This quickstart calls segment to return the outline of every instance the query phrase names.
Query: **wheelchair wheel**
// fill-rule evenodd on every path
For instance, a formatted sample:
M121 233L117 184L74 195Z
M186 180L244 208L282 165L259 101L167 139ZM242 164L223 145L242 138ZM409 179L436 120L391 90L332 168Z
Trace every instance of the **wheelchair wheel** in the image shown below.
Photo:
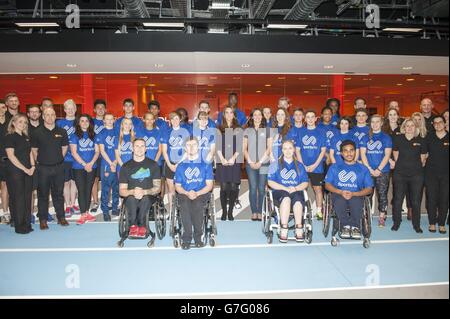
M264 198L262 216L262 221L261 226L262 224L262 231L264 235L268 236L270 228L272 212L272 204L270 199L270 195L267 191L266 194Z
M372 226L372 215L370 199L366 196L364 204L364 209L362 221L362 228L363 234L365 238L370 238L371 234Z
M272 244L273 242L273 238L274 236L273 231L269 231L267 235L266 234L267 238L267 242L268 244Z
M166 217L165 219L166 214L166 210L162 202L158 200L155 204L154 208L155 214L155 226L158 239L161 240L165 237L166 233Z
M127 238L129 229L128 220L126 217L126 209L124 203L123 205L120 212L118 225L119 235L121 239Z
M213 194L211 194L211 198L209 202L208 209L208 214L209 218L210 226L211 233L215 236L217 236L218 232L217 231L216 217L215 210L215 206Z
M334 236L331 240L331 244L333 247L337 247L339 243L339 240L335 237Z
M330 226L331 214L332 206L331 202L331 198L330 194L326 194L324 200L324 209L322 225L322 232L325 238L326 237L327 237L329 232Z
M363 247L367 249L368 248L370 247L370 239L368 238L364 238L363 241Z
M209 237L209 243L210 247L215 247L216 245L215 235L213 234L212 233Z
M176 199L174 195L174 198L172 202L172 205L170 215L169 236L174 237L176 233L176 213L177 215L176 208Z

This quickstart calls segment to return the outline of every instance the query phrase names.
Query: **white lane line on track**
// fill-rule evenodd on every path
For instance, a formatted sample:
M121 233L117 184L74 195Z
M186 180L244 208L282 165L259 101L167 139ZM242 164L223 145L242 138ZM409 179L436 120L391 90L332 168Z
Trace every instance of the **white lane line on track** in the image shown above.
M6 296L0 296L0 299L69 299L88 298L92 299L113 298L115 299L120 298L182 298L208 296L224 296L255 295L275 294L302 293L342 291L367 290L375 290L399 288L435 287L438 286L448 286L450 282L431 282L429 283L403 284L397 285L362 286L346 287L324 288L301 289L283 290L272 290L250 291L238 291L234 292L230 291L222 292L204 292L166 293L144 294L109 294L87 295L40 295Z
M182 251L178 248L171 247L165 246L167 247L156 247L152 248L144 247L128 247L120 248L116 247L78 248L10 248L0 249L0 253L28 253L51 252L96 252L145 251ZM269 248L281 248L304 247L330 246L330 242L321 242L308 244L303 243L275 244L271 245L265 244L231 245L227 245L212 247L207 246L200 250L217 249L236 249ZM371 241L371 245L384 244L402 244L413 243L432 242L449 241L449 237L445 238L434 238L414 239L392 240L377 240ZM362 245L362 241L358 240L347 241L341 240L339 245Z

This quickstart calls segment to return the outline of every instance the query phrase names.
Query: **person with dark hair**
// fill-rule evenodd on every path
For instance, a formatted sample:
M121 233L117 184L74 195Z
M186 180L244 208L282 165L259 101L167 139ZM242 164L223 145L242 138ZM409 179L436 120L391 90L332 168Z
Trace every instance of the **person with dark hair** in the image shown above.
M198 109L199 109L199 112L204 112L207 114L208 118L208 122L207 126L210 128L216 128L216 123L211 119L210 115L211 109L209 101L205 100L201 100L203 101L200 101ZM198 119L198 116L197 117Z
M363 108L356 110L355 121L354 125L352 129L352 133L359 143L363 138L363 137L368 135L370 128L367 123L369 116L367 110Z
M11 217L15 228L15 232L21 234L28 234L33 230L31 226L31 215L32 183L32 179L35 169L35 162L31 150L31 143L28 134L28 120L26 116L22 114L16 114L10 121L8 128L8 134L5 138L5 149L8 157L7 168L8 177L7 182L10 195L10 201Z
M331 123L332 125L336 126L340 117L340 109L341 103L339 99L335 98L330 98L326 101L326 105L325 107L329 108L332 110L332 114ZM322 111L322 116L323 114L323 109Z
M118 162L116 157L115 148L115 141L118 137L115 135L114 128L114 116L110 113L106 113L104 116L104 121L105 127L99 135L96 135L96 143L99 147L101 158L101 208L103 215L104 221L111 221L111 217L109 214L109 207L108 205L111 193L112 204L111 209L113 216L119 216L119 189L117 169Z
M214 180L212 164L203 161L200 156L199 147L199 143L196 137L190 136L185 143L185 152L186 156L177 166L174 180L180 207L180 214L183 227L182 240L182 249L186 250L190 247L193 236L196 248L201 248L205 245L202 240L203 230L203 220L207 203L210 198L210 194L213 190Z
M124 199L124 204L127 209L128 226L130 224L129 237L144 238L147 232L147 228L145 224L146 220L146 216L156 199L156 195L160 193L161 188L160 169L155 161L146 157L146 142L142 139L138 138L132 142L133 156L131 160L124 164L120 172L119 182L120 184L120 194Z
M357 111L362 109L367 110L367 103L365 99L361 97L357 97L354 101L354 108L355 112L353 116L351 117L352 119L353 125L356 126L357 124ZM366 122L367 120L369 118L366 118ZM368 116L368 113L367 114Z
M243 146L243 152L246 163L246 169L248 177L249 187L249 197L252 214L251 220L256 221L262 219L262 207L267 180L268 168L270 161L270 156L272 140L270 136L270 128L266 126L266 120L264 117L261 109L257 108L252 111L244 133ZM227 215L223 214L222 217L225 219Z
M295 157L295 145L293 141L289 140L284 140L282 146L282 154L277 162L272 165L276 165L275 169L268 175L268 185L273 191L274 200L280 203L280 220L281 230L279 238L280 242L285 243L288 241L288 223L291 210L293 210L295 222L295 235L296 241L302 241L304 238L303 225L303 208L305 205L305 200L303 192L308 186L308 176L305 168Z
M5 103L8 109L5 115L8 122L10 121L13 116L20 113L19 109L20 105L20 102L18 97L16 93L8 93L5 97Z
M63 194L64 188L64 159L68 150L69 143L66 130L55 125L56 115L53 108L46 108L43 115L44 125L37 128L31 139L33 155L37 159L38 187L38 217L40 221L40 230L48 229L49 203L49 196L50 190L52 195L52 202L58 219L58 223L62 226L69 225L65 218L64 207L64 198Z
M445 124L445 129L448 133L449 131L449 109L444 110L441 114L442 118L443 117Z
M279 108L274 119L272 126L275 130L275 132L271 132L271 136L273 140L272 147L271 157L271 161L277 161L281 155L282 145L283 140L293 140L295 145L298 137L296 134L301 132L293 129L288 111L284 108Z
M292 119L293 117L292 127L294 139L294 144L297 143L298 136L299 136L302 130L305 130L304 120L305 116L304 111L302 108L295 108L293 114Z
M105 128L104 123L104 118L106 111L106 101L102 99L97 99L94 103L94 108L95 118L93 118L94 128L94 132L96 136L100 135L104 128ZM92 203L91 212L96 213L99 207L99 183L101 179L101 155L100 155L97 162L97 166L95 174L95 178L94 183L92 189Z
M134 113L135 107L134 102L131 98L127 98L123 101L123 105L124 115L116 120L114 126L115 131L116 135L119 135L122 122L124 118L127 118L131 120L133 125L134 131L136 132L140 131L143 127L143 123L141 119L135 116L134 117Z
M388 206L388 195L390 175L390 168L389 161L392 155L392 138L387 134L382 131L382 127L383 119L381 115L376 114L371 117L369 135L364 137L360 143L360 151L362 163L368 168L373 179L376 187L378 202L379 217L378 222L378 227L384 227Z
M153 115L155 119L155 123L156 127L158 127L163 134L165 134L169 127L167 123L164 119L159 117L160 115L160 105L159 101L155 100L153 100L148 103L148 109Z
M209 122L210 119L205 111L200 111L196 119L193 124L193 132L192 136L197 137L199 142L199 149L202 161L207 163L211 163L214 159L215 149L215 139L216 127L214 122ZM210 124L215 125L210 128Z
M245 125L247 121L247 117L246 117L245 113L238 108L238 97L237 93L231 93L229 94L228 99L228 106L232 108L233 112L235 112L236 116L236 119L238 123L241 127ZM223 122L223 112L218 113L218 117L216 122L217 126L220 126Z
M323 193L324 165L327 147L327 140L326 136L322 130L316 127L317 116L315 111L310 110L305 113L306 125L306 129L302 131L298 137L296 146L299 151L299 155L300 161L305 167L311 182L316 198L316 205L317 209L316 214L317 219L322 219Z
M64 197L66 206L65 213L66 217L68 218L72 216L72 214L79 214L80 212L79 206L76 206L77 190L76 185L73 179L72 169L73 157L69 148L64 160ZM66 131L69 141L75 132L75 125L74 123L76 118L77 106L74 100L70 99L64 102L64 111L66 115L64 119L57 120L56 125ZM49 213L48 221L52 221L53 219Z
M186 108L181 107L176 110L180 117L180 127L186 129L190 134L191 136L192 132L192 126L189 122L189 117L188 112L186 109Z
M94 124L92 118L86 114L82 114L75 120L75 132L70 139L70 147L74 160L72 165L74 178L78 191L78 202L80 207L81 215L76 225L81 225L87 222L94 221L97 219L89 213L93 183L95 178L97 161L99 156L99 148L95 140Z
M449 134L445 129L445 121L443 117L439 115L433 118L434 130L428 133L426 140L428 154L425 169L426 202L429 224L429 231L433 233L436 232L436 224L438 224L440 233L445 235L446 231L445 224L447 218L449 206Z
M5 137L7 133L7 130L9 122L6 117L7 109L6 105L3 100L0 100L0 185L2 208L2 214L0 217L0 223L8 224L10 221L9 205L8 203L9 199L6 181L7 176L6 171L7 155L4 146Z
M402 219L402 203L408 191L409 193L412 210L412 222L414 230L418 233L423 233L420 224L421 215L420 212L420 206L423 192L424 176L424 168L426 160L427 149L425 140L419 135L419 129L414 121L410 117L402 123L401 130L402 135L395 136L393 146L393 154L395 162L395 167L393 175L394 196L393 203L393 225L391 230L396 231L399 229Z
M356 161L356 146L354 141L346 140L342 142L340 151L344 159L343 163L331 165L325 178L325 187L331 194L331 198L333 206L341 227L339 230L342 238L361 238L361 232L360 226L364 207L364 198L372 193L373 189L373 181L368 168Z
M325 106L321 111L321 119L317 127L321 129L325 132L327 139L328 144L334 136L339 132L337 128L337 126L339 122L339 118L337 118L335 124L333 124L334 122L333 116L333 111L331 107Z
M263 115L266 120L267 126L268 127L272 127L273 124L272 111L271 107L267 106L266 106L262 108Z
M234 220L233 212L236 199L239 197L239 185L241 181L241 164L238 160L242 153L242 151L239 137L237 136L241 131L233 107L229 106L224 108L224 115L219 129L222 136L215 138L218 145L217 150L218 161L216 167L216 174L215 178L218 183L220 183L220 197L222 209L222 221L227 217L230 222Z
M351 118L347 116L343 116L338 122L338 130L336 134L331 138L328 144L329 155L331 164L340 163L344 161L341 155L340 151L342 142L346 140L350 140L355 143L356 151L356 158L358 161L359 155L359 140L353 135L352 130L352 125Z
M54 103L52 99L48 97L44 97L41 102L40 108L43 115L44 110L48 108L53 108Z

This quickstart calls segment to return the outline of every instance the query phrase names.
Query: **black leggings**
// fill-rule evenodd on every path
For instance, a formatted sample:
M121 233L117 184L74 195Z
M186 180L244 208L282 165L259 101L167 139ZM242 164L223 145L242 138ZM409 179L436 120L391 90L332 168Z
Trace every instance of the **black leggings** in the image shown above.
M236 201L236 200L239 196L239 185L240 184L236 183L224 182L226 183L221 183L220 196L221 204L224 215L226 213L230 215L233 213L234 205ZM228 203L228 207L227 209L227 205Z
M410 176L403 175L395 172L393 176L394 194L393 217L394 224L398 225L401 223L402 203L408 191L411 197L412 212L412 222L414 227L416 228L420 227L420 207L423 188L424 180L424 174L422 173L416 175Z
M95 177L96 171L94 170L88 173L83 169L73 169L73 176L78 192L78 201L81 213L85 213L89 211L91 200L91 195Z
M426 172L425 178L426 192L426 204L429 222L430 225L435 225L437 222L439 226L445 226L447 216L449 207L449 178L448 174L444 173L440 174L431 172Z
M32 182L32 177L26 174L21 170L8 166L7 173L8 174L7 185L10 198L9 202L11 214L11 218L14 223L16 233L26 233L30 231L31 215Z

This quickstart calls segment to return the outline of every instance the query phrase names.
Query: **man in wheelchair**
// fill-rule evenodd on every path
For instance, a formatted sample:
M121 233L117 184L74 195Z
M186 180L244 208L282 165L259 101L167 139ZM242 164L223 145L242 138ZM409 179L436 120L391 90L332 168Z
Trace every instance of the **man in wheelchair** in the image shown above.
M274 201L279 203L281 228L279 238L279 242L286 243L288 240L288 228L289 217L292 209L294 214L295 224L295 237L296 241L304 241L304 234L302 222L303 216L303 209L305 206L305 200L303 192L308 186L308 176L305 168L295 157L295 147L293 141L289 140L285 140L282 144L282 154L276 164L276 168L271 168L268 177L268 185L273 191L273 195Z
M147 231L146 218L149 213L150 208L156 200L156 195L160 193L161 183L160 178L160 168L156 162L146 157L146 142L142 139L136 139L133 143L133 159L124 164L120 171L119 184L119 188L120 196L124 198L124 204L127 210L130 228L129 233L129 237L138 238L145 238Z
M201 158L199 150L199 142L196 137L191 136L185 142L185 159L177 165L175 176L175 188L177 193L183 232L181 237L182 241L181 247L185 250L190 248L192 237L194 237L195 247L200 248L205 247L202 240L203 230L203 219L206 207L211 195L209 194L213 189L213 183L214 177L211 163Z
M331 200L333 208L339 221L340 228L339 230L341 238L348 238L361 239L361 233L360 227L363 214L365 197L373 192L373 180L369 171L363 164L356 162L356 146L354 141L346 140L341 143L340 149L344 162L339 164L334 164L330 167L325 179L325 187L331 194Z

